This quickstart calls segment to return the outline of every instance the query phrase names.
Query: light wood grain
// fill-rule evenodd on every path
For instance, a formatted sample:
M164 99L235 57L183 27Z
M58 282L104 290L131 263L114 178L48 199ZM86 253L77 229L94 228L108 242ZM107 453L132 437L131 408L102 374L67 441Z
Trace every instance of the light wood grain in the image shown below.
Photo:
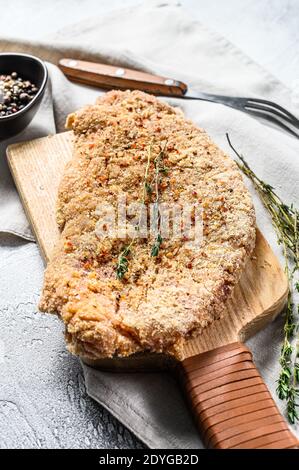
M53 247L59 235L58 229L55 219L55 208L58 186L64 167L71 157L72 147L72 132L66 132L60 134L38 139L31 141L10 145L7 150L8 161L14 180L23 203L23 206L30 221L37 240L45 260L49 260Z
M232 297L226 304L226 309L222 319L217 321L209 327L198 337L191 340L187 341L184 350L184 357L186 357L237 341L244 341L253 335L276 317L281 311L286 301L288 286L287 280L283 271L280 266L276 257L261 233L257 229L257 241L253 257L247 263L246 268L237 287L235 289Z
M245 340L262 328L281 311L286 300L288 287L286 277L269 245L259 231L257 231L257 241L254 255L248 262L239 284L235 289L233 297L226 305L226 310L223 318L206 329L203 334L187 341L184 348L182 359L232 342ZM59 234L55 220L55 206L58 184L65 165L71 159L72 133L68 132L10 146L7 151L8 161L27 214L30 220L42 252L46 260L50 258L51 252Z

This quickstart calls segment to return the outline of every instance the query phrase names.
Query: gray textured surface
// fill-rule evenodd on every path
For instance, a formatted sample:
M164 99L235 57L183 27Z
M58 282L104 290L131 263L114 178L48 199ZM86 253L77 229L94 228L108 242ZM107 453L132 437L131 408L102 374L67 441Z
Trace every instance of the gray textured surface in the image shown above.
M124 448L141 446L137 440L105 410L93 402L86 394L79 362L65 352L61 323L53 316L41 316L36 309L42 280L43 266L37 247L33 244L20 241L12 237L0 237L0 448L12 447L109 448ZM282 0L257 0L227 1L183 0L182 4L200 20L224 35L291 86L299 75L299 61L296 51L299 32L298 24L299 20L298 2ZM14 28L12 32L11 8L4 8L4 0L0 0L1 13L0 20L0 30L2 35L18 34L22 37L33 38L40 37L91 15L100 14L119 5L140 3L135 0L119 1L74 0L67 3L72 5L67 15L61 13L66 3L56 0L43 1L43 9L37 0L14 0Z
M105 410L87 396L82 373L79 361L66 352L62 333L62 325L55 316L42 315L36 310L42 279L43 265L35 244L22 242L12 237L0 237L1 247L0 269L1 273L0 302L0 354L0 448L39 447L75 448L126 448L139 446L137 440Z

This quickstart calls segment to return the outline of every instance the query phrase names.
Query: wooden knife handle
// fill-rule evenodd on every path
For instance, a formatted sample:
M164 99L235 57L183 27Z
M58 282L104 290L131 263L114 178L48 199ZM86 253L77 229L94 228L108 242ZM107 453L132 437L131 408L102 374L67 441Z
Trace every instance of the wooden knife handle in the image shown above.
M185 359L182 363L180 373L188 399L205 444L208 448L231 449L239 449L276 448L280 449L295 448L299 445L299 441L291 432L284 418L280 413L263 380L253 362L251 353L242 343L235 343Z
M59 67L70 80L87 85L95 86L101 88L137 89L151 93L155 95L174 96L181 97L187 92L187 86L183 83L171 78L167 78L129 69L125 68L73 59L64 58L59 61Z

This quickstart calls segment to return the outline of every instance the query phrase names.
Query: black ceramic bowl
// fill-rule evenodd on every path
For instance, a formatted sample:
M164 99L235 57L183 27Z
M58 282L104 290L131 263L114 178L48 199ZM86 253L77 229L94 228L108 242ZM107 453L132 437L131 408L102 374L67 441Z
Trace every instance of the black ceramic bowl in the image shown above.
M14 114L8 116L0 117L0 140L6 139L19 133L30 123L38 109L44 93L48 77L48 72L44 63L36 57L24 54L14 53L0 53L0 74L10 74L15 71L21 77L25 80L29 80L37 86L39 90L32 100L22 110L18 111Z

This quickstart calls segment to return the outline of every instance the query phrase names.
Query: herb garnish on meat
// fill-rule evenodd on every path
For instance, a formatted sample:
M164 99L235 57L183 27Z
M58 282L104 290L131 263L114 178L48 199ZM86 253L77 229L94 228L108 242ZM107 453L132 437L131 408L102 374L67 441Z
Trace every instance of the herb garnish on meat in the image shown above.
M142 207L147 204L147 200L151 201L151 197L155 192L154 208L153 206L154 216L154 224L156 235L154 243L151 249L150 255L153 257L157 257L159 253L163 239L160 232L160 221L159 202L160 196L159 191L159 187L161 180L161 174L167 174L168 170L165 166L163 161L165 154L167 144L167 140L158 155L154 160L154 167L155 171L151 182L149 182L149 177L150 167L152 160L152 154L153 142L148 146L147 157L147 161L145 170L141 203ZM136 234L132 239L129 245L125 247L119 256L116 268L116 275L119 280L123 279L124 275L128 272L129 264L128 256L132 253L131 249L137 237L137 233L140 229L142 214L142 210L141 208L140 216L137 224L135 227Z

